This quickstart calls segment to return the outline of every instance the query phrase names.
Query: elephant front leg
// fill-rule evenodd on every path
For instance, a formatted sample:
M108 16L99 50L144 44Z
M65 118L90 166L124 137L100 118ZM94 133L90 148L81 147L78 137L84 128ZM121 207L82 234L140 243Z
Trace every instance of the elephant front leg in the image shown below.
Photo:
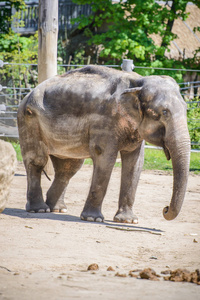
M104 218L103 214L101 212L102 204L107 188L110 178L112 170L116 160L117 152L113 155L107 156L102 157L102 155L98 155L101 156L93 160L94 165L92 181L88 197L87 198L84 208L81 214L81 219L86 221L90 221L103 222Z
M50 212L50 209L43 199L41 184L41 173L43 169L43 167L34 165L30 163L27 169L27 179L28 183L27 192L27 196L26 211L33 213L39 213Z
M128 223L132 223L137 224L138 220L137 216L133 214L132 207L134 203L136 191L143 165L144 161L144 141L140 146L140 147L133 151L134 152L129 152L121 151L122 166L121 181L121 185L118 211L114 217L114 221L117 222Z

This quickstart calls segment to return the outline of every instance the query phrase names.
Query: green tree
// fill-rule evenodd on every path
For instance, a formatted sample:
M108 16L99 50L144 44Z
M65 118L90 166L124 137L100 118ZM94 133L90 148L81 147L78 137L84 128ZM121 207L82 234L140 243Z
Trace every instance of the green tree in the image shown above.
M2 9L1 18L0 22L6 24L6 26L1 27L0 38L0 59L5 62L16 63L19 65L5 65L0 71L0 83L5 86L9 86L15 88L12 90L7 89L7 93L14 94L15 99L19 98L18 97L16 88L29 88L34 87L37 83L37 68L31 68L27 65L20 65L24 63L32 64L37 63L37 56L38 40L37 33L33 36L29 37L25 37L16 32L12 30L11 24L13 24L15 28L23 27L23 23L20 21L21 11L22 10L26 9L25 2L22 0L17 1L13 0L11 1L4 1L6 2ZM10 98L7 97L7 104L9 104ZM20 100L22 96L18 93ZM15 103L11 102L13 104L17 104L18 102ZM2 96L0 100L3 100ZM12 15L10 14L16 12Z
M78 4L90 4L93 12L89 17L83 15L73 21L79 23L78 27L88 38L88 45L97 45L101 49L100 53L100 57L106 57L113 61L120 62L122 58L133 58L135 63L144 65L149 65L161 67L172 67L174 63L165 58L164 53L169 48L170 42L177 37L172 31L173 24L176 19L181 18L185 21L188 16L186 9L187 3L190 1L182 0L166 1L163 6L154 0L132 0L113 2L110 0L101 0L97 1L89 0L72 0ZM152 34L158 34L161 38L161 46L156 45L152 38ZM200 7L199 0L191 1ZM102 30L102 26L106 26L106 30Z

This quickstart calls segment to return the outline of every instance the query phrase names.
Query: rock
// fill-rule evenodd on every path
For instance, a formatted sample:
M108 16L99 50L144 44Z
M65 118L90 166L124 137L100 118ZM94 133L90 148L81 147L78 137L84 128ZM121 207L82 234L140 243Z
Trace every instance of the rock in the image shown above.
M156 281L160 280L157 278L160 277L160 276L156 274L156 273L153 269L149 268L148 268L144 269L144 270L139 273L141 274L139 274L141 279L146 279Z
M155 256L151 256L150 259L154 259L157 260L157 257Z
M90 265L89 265L87 270L94 270L92 271L96 270L99 270L99 268L98 264L94 263Z
M199 285L200 285L200 273L199 269L198 269L193 272L191 272L185 269L178 269L174 271L170 271L170 276L168 276L164 277L164 280L167 280L177 282L188 282L195 283Z
M110 265L107 269L107 271L115 271Z
M6 205L8 198L10 189L10 185L13 178L14 173L17 161L16 157L16 153L12 145L8 142L6 142L2 140L0 140L0 213L3 211Z

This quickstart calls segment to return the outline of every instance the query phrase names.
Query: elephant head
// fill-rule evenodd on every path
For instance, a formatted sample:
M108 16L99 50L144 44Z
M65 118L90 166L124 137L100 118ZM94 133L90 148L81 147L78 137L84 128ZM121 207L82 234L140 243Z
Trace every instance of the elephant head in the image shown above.
M187 126L187 118L186 114L187 108L186 104L182 98L177 84L171 77L165 76L148 76L135 81L136 87L130 88L124 91L123 96L126 103L129 104L129 108L127 107L130 113L130 102L132 105L132 113L134 118L137 110L138 118L138 124L137 129L140 137L150 143L163 148L167 159L172 160L174 180L173 181L173 192L170 205L164 208L163 213L165 219L170 220L174 219L179 214L185 195L189 171L190 155L190 139Z

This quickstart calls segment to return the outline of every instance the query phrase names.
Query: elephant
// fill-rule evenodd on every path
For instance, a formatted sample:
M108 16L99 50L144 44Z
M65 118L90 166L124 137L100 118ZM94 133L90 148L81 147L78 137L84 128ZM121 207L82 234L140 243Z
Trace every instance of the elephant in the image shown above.
M118 153L120 153L122 162L120 191L118 208L113 221L125 223L138 223L138 218L133 212L133 206L137 187L144 160L144 141L163 148L167 160L172 160L173 172L174 177L171 203L162 210L165 220L172 220L179 214L185 195L189 172L190 154L190 139L187 125L186 104L181 96L178 85L174 79L168 76L142 76L134 72L131 73L102 66L90 65L79 69L72 70L62 75L57 75L41 83L23 99L18 110L18 120L19 138L23 159L27 174L27 198L26 211L31 212L66 212L66 206L64 201L65 191L70 179L81 167L85 158L91 158L93 162L93 173L89 193L82 212L80 216L81 220L103 222L102 205L109 181ZM45 203L43 199L41 184L41 174L48 160L50 156L55 171L54 180L47 193Z

